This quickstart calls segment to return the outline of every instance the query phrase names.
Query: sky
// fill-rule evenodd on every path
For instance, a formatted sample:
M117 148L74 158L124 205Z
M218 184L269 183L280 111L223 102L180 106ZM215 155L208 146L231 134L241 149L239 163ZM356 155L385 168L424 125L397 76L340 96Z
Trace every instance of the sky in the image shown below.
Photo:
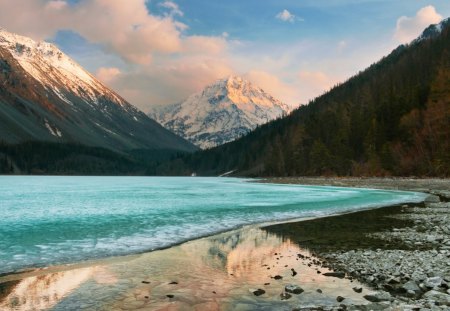
M306 103L375 62L401 44L406 44L416 37L428 26L450 16L450 0L226 0L4 0L0 0L0 27L35 39L52 42L103 82L146 113L156 106L179 102L217 80L233 75L242 76L292 107Z

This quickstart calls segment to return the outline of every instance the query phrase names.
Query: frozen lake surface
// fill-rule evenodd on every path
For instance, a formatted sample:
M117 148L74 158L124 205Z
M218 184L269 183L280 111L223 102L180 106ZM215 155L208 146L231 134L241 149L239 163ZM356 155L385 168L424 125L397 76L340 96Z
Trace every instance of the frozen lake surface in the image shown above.
M245 179L227 178L169 177L72 177L26 176L0 176L0 273L7 273L30 267L38 267L147 251L170 246L189 240L250 224L306 217L314 217L374 207L401 203L422 201L426 195L421 193L364 189L255 183Z

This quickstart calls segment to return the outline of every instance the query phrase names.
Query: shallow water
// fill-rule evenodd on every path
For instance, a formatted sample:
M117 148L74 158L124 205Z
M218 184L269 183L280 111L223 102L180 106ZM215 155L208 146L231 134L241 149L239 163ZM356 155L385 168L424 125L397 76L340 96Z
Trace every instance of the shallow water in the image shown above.
M0 292L5 294L0 299L0 310L11 311L42 310L99 310L110 311L133 310L196 310L200 311L229 310L291 310L295 307L302 307L319 305L332 306L340 305L335 298L339 295L345 297L346 304L368 304L363 296L370 293L369 289L355 281L324 276L327 269L312 263L311 254L285 238L254 227L250 227L193 241L168 249L137 255L100 261L84 267L74 268L55 267L30 273L32 275L9 275L0 279ZM305 291L298 295L293 294L289 300L281 300L280 295L288 283L300 286ZM265 293L258 297L252 293L257 289L264 289ZM351 289L356 286L365 288L362 293L356 293ZM274 280L275 275L283 276L281 280ZM299 258L299 254L310 258ZM291 268L298 274L293 275Z
M88 259L135 253L169 246L188 240L249 224L331 214L371 207L423 200L424 195L420 193L327 187L251 183L244 179L224 178L104 177L60 177L0 176L0 273L6 273L25 268L75 262Z

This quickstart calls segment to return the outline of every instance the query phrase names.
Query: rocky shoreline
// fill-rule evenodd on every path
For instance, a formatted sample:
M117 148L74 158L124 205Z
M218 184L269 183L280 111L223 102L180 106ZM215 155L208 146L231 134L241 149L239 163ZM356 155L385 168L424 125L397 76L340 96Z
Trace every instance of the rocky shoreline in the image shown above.
M371 303L365 306L346 305L344 299L338 307L299 308L296 310L450 310L450 181L446 180L377 179L339 178L329 179L317 178L281 179L277 178L266 181L279 183L326 184L344 186L354 186L390 189L396 189L420 191L431 194L423 204L404 205L399 212L386 216L402 224L399 228L394 227L377 232L369 232L364 234L365 238L384 241L383 247L374 249L370 247L355 247L351 249L334 250L324 249L314 249L314 254L324 260L323 265L350 279L356 279L377 291L376 294L363 296Z

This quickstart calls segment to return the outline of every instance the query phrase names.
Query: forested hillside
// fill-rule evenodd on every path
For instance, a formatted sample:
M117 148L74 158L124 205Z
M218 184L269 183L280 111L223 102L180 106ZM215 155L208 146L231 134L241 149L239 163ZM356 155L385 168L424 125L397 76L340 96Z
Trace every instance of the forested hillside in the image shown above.
M189 174L193 172L205 175L215 175L234 170L236 175L257 176L329 175L382 176L394 175L409 176L450 176L450 23L448 19L439 26L430 26L419 39L406 46L400 46L388 56L305 106L299 108L286 118L277 120L261 127L241 139L213 149L186 156L160 166L156 173L163 174Z
M138 150L132 150L125 153L118 153L108 149L77 144L63 143L41 142L35 141L18 144L10 144L0 141L0 174L67 175L155 175L155 167L160 165L162 161L166 161L180 156L177 151L166 149L150 150L146 149Z

